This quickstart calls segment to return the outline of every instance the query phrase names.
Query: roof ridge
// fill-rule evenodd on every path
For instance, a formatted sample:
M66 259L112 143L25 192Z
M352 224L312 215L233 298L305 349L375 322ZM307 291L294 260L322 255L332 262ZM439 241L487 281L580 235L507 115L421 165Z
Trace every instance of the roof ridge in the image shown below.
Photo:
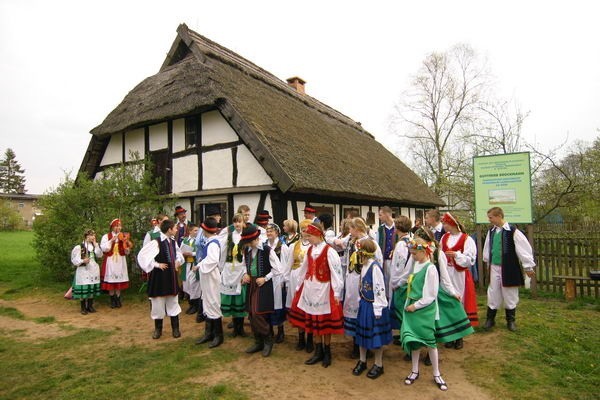
M203 53L213 58L217 58L224 62L245 72L267 84L300 101L306 105L335 119L374 139L374 136L363 128L359 123L337 110L313 97L307 94L301 95L297 92L285 82L266 70L249 60L229 49L190 29L186 24L181 24L190 36Z

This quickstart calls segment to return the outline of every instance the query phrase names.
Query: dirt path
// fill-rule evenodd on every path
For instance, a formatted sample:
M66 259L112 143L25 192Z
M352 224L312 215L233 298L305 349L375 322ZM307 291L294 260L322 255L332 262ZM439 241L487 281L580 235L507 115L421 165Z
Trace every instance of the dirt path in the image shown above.
M374 381L363 376L355 377L350 373L356 362L348 358L352 343L347 338L335 337L332 345L333 363L327 370L318 365L307 366L302 363L308 358L307 353L295 351L295 330L286 325L286 342L276 346L270 358L244 354L235 361L220 367L211 374L190 381L200 384L211 384L237 382L234 386L258 399L336 399L347 398L388 399L406 396L417 396L421 399L493 399L490 394L469 382L462 367L466 355L486 351L495 340L495 334L475 334L465 339L465 349L460 351L440 349L440 369L449 386L449 392L440 392L432 381L431 367L421 366L421 376L411 388L404 384L404 378L411 370L411 364L402 360L404 354L399 346L388 346L384 352L385 375ZM59 327L64 324L78 328L115 329L118 342L124 345L158 346L170 339L168 321L165 325L165 336L160 340L152 340L150 336L153 328L149 315L149 305L142 303L128 303L126 297L122 309L110 309L104 296L97 306L98 312L92 315L83 316L78 313L78 303L61 299L33 298L13 300L0 300L0 306L16 308L29 319L33 318L53 316L57 322L46 324L39 324L29 320L19 320L7 317L0 317L0 330L17 331L21 340L40 340L72 333ZM196 324L192 316L182 315L181 328L183 337L199 337L203 328L202 324ZM230 339L226 337L223 347L241 352L250 344L250 339ZM370 366L373 360L367 360Z

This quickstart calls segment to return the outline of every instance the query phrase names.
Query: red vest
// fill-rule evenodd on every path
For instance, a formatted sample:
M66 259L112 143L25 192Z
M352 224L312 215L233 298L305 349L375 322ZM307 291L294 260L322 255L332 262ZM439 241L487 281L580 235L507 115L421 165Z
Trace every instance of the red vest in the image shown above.
M464 245L468 236L466 233L462 233L460 237L453 247L451 248L448 247L448 240L450 236L450 233L445 233L441 240L442 251L446 252L447 251L457 251L464 252ZM455 263L454 258L448 258L448 265L462 271L463 270L467 269Z
M119 252L119 253L121 256L125 256L124 242L120 240L119 240L117 244ZM114 245L112 245L110 251L103 253L108 256L112 256L114 251ZM108 240L110 241L113 237L114 236L112 232L109 232L108 235Z
M310 279L310 277L315 277L318 281L323 282L328 282L331 280L331 276L330 269L328 263L327 254L330 246L326 244L324 248L319 256L314 260L312 256L312 252L313 246L310 246L307 253L308 261L308 266L306 274L305 279Z

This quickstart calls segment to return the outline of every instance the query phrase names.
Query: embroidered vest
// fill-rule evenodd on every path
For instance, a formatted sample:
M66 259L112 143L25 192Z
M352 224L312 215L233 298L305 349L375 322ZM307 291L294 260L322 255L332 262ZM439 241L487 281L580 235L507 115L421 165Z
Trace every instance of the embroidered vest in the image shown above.
M465 243L467 239L468 235L462 232L460 237L453 247L448 247L448 241L451 235L450 233L445 233L441 240L442 246L442 251L459 251L463 252ZM461 270L467 269L456 264L454 258L447 258L448 265Z
M397 230L393 226L391 230L387 229L383 223L378 229L378 242L379 246L382 251L384 260L391 259L395 245L399 241L399 236Z
M306 274L305 279L310 279L310 277L315 277L318 281L323 282L329 282L331 279L331 274L330 269L328 263L327 254L330 246L326 244L323 250L319 256L315 260L312 256L313 245L309 247L307 255L308 259L308 266Z
M124 242L120 240L114 245L113 245L110 251L104 253L108 258L114 254L115 247L119 248L118 249L118 254L122 256L125 256ZM108 237L109 242L114 236L112 232L109 232Z
M375 294L373 288L374 290L373 279L373 268L379 268L381 271L381 265L376 261L371 263L369 270L366 273L364 277L361 277L360 284L360 290L359 290L361 298L368 302L374 302L374 298Z
M509 224L510 230L501 229L501 252L502 256L501 260L502 272L502 284L505 287L520 286L524 285L524 280L519 259L516 253L516 246L514 240L514 235L517 227ZM494 238L496 234L495 228L494 227L489 230L489 261L493 260L493 248Z
M208 246L212 243L216 243L219 248L220 248L220 244L217 238L212 238L201 244L197 250L197 259L198 261L202 261L207 256L207 252Z
M155 256L154 260L159 263L167 264L171 267L175 268L176 254L176 250L175 241L170 239L162 240L158 239L154 239L158 242L159 252L157 256Z
M255 277L265 277L271 270L271 266L269 256L271 250L267 245L262 249L258 249L256 254L256 258L257 266L256 265L257 272L256 276L252 275L252 264L253 260L252 255L252 248L247 246L245 252L245 256L246 270L248 275Z

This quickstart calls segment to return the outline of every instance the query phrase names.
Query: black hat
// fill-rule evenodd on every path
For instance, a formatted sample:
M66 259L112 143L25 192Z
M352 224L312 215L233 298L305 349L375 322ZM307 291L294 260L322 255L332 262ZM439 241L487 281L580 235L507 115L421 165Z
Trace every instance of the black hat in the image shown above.
M239 248L245 244L252 242L252 241L260 236L260 232L257 226L253 225L248 225L242 230L240 242L238 244Z
M187 210L179 205L177 207L176 205L175 212L175 216L176 216L180 213L186 213L187 211Z
M221 210L219 206L220 205L211 204L205 206L205 214L206 216L221 215Z
M218 224L215 218L209 217L204 220L204 222L199 226L205 231L211 233L217 233L219 230Z
M268 224L269 223L269 219L272 219L272 216L270 216L268 211L266 210L261 210L257 215L256 219L256 223L263 226Z

